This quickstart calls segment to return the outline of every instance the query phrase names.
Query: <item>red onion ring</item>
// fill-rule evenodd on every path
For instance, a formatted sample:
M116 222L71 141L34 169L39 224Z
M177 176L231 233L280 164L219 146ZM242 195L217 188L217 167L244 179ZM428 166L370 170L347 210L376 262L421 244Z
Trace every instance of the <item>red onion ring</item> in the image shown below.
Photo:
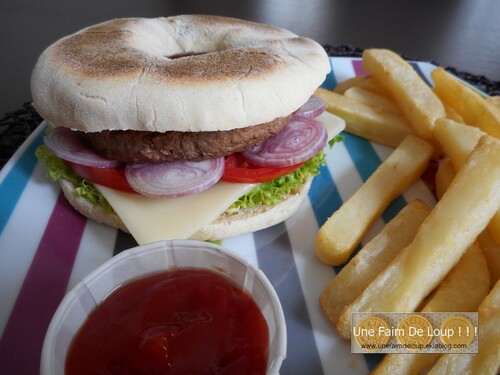
M304 105L299 108L299 110L294 114L297 116L309 118L313 118L317 117L323 113L326 109L326 105L324 101L320 99L315 97L311 97Z
M154 164L152 163L144 163L128 164L125 168L125 175L130 186L137 192L145 196L156 198L171 198L199 193L207 189L219 181L223 173L224 167L224 158L219 158L197 162L184 160Z
M78 164L92 167L103 168L112 168L120 166L122 163L119 161L106 158L99 155L94 150L87 146L83 138L76 132L64 127L58 127L54 129L44 137L44 143L55 155L64 160Z
M280 166L282 167L305 162L319 152L326 144L328 137L326 129L316 120L294 116L290 122L286 125L280 133L253 147L243 152L244 157L254 164L261 166Z

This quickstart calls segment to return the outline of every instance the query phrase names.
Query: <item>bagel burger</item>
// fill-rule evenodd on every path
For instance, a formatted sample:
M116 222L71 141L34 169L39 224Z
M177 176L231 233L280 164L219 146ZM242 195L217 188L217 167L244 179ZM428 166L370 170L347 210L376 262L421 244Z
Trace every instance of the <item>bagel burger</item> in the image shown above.
M216 240L268 227L284 220L294 213L307 194L311 181L324 159L323 146L343 129L343 121L323 111L325 106L310 98L330 70L328 58L320 44L280 28L242 20L214 16L187 15L152 19L138 18L116 19L89 27L55 42L42 53L33 70L31 83L34 106L50 127L36 155L44 161L52 179L59 181L66 197L75 208L89 218L130 232L139 244L163 239L186 238Z

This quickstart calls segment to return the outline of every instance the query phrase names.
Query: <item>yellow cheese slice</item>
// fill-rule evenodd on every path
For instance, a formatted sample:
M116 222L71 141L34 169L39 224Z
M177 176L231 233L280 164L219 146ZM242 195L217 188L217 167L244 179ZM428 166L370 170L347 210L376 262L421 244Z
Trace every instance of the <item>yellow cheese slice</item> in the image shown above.
M241 196L245 194L253 188L256 184L240 184L221 181L209 189L197 194L183 197L160 199L150 198L137 194L122 192L104 187L99 185L95 185L108 201L134 238L140 245L158 240L181 239L186 239L190 237L203 227L213 221Z
M159 240L180 239L189 238L205 226L212 222L228 208L233 202L256 186L255 184L239 184L221 181L207 190L195 195L175 198L159 199L150 198L136 194L125 193L95 184L96 188L103 194L125 225L131 234L140 245ZM344 129L345 123L342 119L329 113L325 112L317 118L327 129L330 139Z
M326 129L328 133L328 139L331 140L342 131L345 129L345 121L339 117L330 113L326 111L320 115L315 119L322 123Z

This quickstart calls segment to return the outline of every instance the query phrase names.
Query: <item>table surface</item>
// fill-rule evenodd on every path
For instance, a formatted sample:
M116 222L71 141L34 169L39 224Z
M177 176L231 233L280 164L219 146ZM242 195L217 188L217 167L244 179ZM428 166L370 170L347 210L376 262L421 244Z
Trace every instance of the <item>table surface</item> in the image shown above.
M59 38L89 25L112 18L136 16L151 17L194 13L230 16L268 23L287 28L300 35L310 37L322 44L349 44L360 48L375 47L390 48L412 58L435 61L442 65L449 66L475 74L481 74L493 80L500 80L500 2L493 0L426 0L416 1L380 0L376 1L362 0L355 1L327 0L240 0L236 1L172 0L145 0L141 1L119 0L74 0L69 2L61 0L48 0L33 2L28 0L0 1L0 47L2 52L0 62L0 117L6 112L15 110L31 98L29 85L31 70L43 49Z

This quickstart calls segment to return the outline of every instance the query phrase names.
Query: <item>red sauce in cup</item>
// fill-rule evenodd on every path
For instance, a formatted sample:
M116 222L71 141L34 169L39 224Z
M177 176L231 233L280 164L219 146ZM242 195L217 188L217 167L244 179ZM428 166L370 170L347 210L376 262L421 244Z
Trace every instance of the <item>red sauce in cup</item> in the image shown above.
M80 374L174 374L198 373L227 374L262 374L266 373L269 347L269 333L267 324L259 308L250 296L225 278L211 271L188 269L181 269L152 275L131 282L120 287L109 295L90 315L73 340L69 349L65 366L67 375Z

